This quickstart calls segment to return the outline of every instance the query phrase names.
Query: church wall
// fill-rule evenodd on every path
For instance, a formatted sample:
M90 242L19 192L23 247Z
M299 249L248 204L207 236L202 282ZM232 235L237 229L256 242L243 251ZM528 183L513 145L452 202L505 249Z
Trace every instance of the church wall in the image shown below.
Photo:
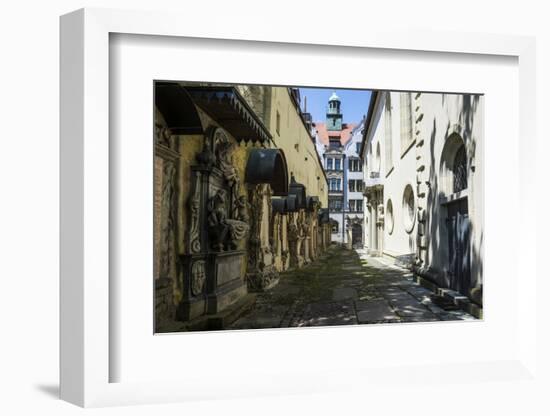
M401 149L400 106L400 93L391 93L392 168L388 169L386 154L386 130L390 124L386 122L385 103L386 93L381 93L367 138L365 150L365 181L367 185L383 185L384 222L383 254L396 258L404 257L413 260L415 269L442 287L450 285L449 269L450 260L448 223L449 195L456 199L467 203L467 215L470 229L465 256L460 256L460 261L470 262L472 286L482 285L483 261L483 165L475 161L483 161L483 98L478 96L443 94L412 93L413 121L413 142L410 148ZM458 194L453 194L449 187L449 178L442 169L444 156L450 140L462 140L466 147L468 188ZM406 185L411 185L414 194L415 206L414 226L409 234L405 230L403 198ZM365 246L370 248L374 237L372 221L377 211L371 206L365 217ZM370 178L370 172L375 171L379 162L381 167L380 180ZM393 230L390 234L391 222L387 208L391 198L393 209ZM381 161L377 162L376 149L379 143L381 148ZM475 294L470 297L481 301Z
M384 209L386 224L384 231L384 253L390 256L410 256L413 260L416 249L416 238L418 225L415 206L415 216L412 228L405 223L406 209L403 203L403 196L407 185L411 186L416 197L416 154L414 150L415 143L403 154L400 144L400 106L399 93L391 93L391 133L387 132L385 128L387 115L384 114L380 124L381 130L380 140L382 151L382 155L386 155L386 134L391 134L391 154L392 166L386 166L386 157L382 156L383 173L381 173L384 181ZM390 234L390 220L387 210L389 200L391 200L393 208L393 230Z
M483 160L483 98L469 95L456 95L422 94L420 98L420 105L424 115L420 128L422 136L428 138L433 145L431 151L428 145L424 152L425 158L429 163L429 170L426 178L430 183L430 190L428 224L429 247L428 254L429 269L436 274L440 274L446 271L449 258L448 248L440 243L448 238L443 222L447 215L447 211L444 205L440 203L440 198L446 193L441 172L442 157L446 140L454 134L460 136L465 144L468 157L468 215L471 223L472 231L470 238L472 261L472 278L482 284L483 236L484 223L483 218L483 163L475 163Z

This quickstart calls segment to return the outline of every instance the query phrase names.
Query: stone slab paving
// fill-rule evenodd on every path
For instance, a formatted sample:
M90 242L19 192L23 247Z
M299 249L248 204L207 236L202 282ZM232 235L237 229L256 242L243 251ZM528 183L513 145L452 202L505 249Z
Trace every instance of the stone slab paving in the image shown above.
M432 303L431 298L432 292L414 282L410 271L385 263L378 258L370 257L360 250L347 250L337 246L333 246L316 261L299 270L289 271L280 274L279 284L266 292L258 294L255 307L232 324L229 329L250 329L265 328L386 323L447 321L452 320L475 320L476 318L461 310L447 311Z

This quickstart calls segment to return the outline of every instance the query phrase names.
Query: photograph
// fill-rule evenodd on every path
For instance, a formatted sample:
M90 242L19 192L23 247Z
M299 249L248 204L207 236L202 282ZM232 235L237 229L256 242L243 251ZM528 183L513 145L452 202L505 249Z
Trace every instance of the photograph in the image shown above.
M484 184L483 176L484 94L411 91L395 91L302 86L255 85L169 80L153 81L154 227L154 333L261 329L483 320Z

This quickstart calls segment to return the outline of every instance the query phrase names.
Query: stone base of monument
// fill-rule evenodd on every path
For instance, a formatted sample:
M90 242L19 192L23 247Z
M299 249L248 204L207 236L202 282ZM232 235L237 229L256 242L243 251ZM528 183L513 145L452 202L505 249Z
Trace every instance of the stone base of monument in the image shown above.
M220 312L243 297L247 294L247 285L244 278L245 256L245 251L233 251L210 253L208 254L207 269L207 314L215 314Z
M279 275L273 264L264 268L263 270L259 270L251 273L247 273L248 290L251 292L263 292L268 290L272 288L278 284L279 280Z
M171 332L194 331L223 330L227 328L234 322L249 311L255 306L256 298L256 294L248 294L220 312L212 315L202 315L190 320L183 322L174 320L164 321L155 327L155 332L167 333Z
M177 320L183 321L187 321L192 320L196 318L205 314L207 304L206 299L202 298L203 299L190 299L180 303L177 310L176 316Z
M256 294L248 294L224 310L214 315L207 315L207 330L221 330L225 329L255 306L256 298Z

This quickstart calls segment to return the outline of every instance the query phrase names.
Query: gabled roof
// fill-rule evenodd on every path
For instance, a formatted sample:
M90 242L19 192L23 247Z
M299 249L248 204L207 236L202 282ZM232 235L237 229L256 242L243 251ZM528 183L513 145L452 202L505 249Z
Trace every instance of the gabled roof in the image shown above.
M331 131L327 130L326 123L315 122L315 127L317 134L317 141L324 145L329 145L330 138L340 138L340 144L343 146L350 140L352 131L357 124L353 123L345 124L345 128L340 131Z

